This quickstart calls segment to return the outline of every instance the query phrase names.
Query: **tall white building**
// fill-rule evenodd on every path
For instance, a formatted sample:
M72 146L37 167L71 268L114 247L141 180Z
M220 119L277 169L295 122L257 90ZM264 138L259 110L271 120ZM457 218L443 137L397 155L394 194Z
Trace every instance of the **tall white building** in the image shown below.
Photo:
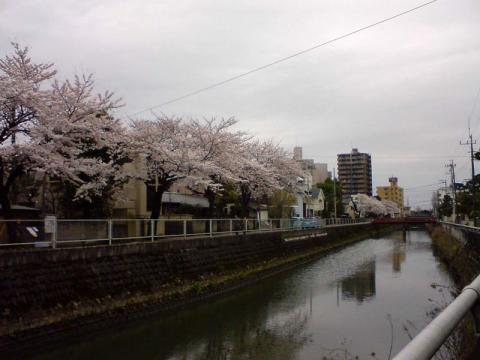
M315 199L312 198L312 190L316 184L324 182L329 176L327 164L319 163L315 163L313 159L303 159L303 151L302 147L296 146L293 150L293 159L297 161L301 166L303 171L303 176L298 185L298 190L296 194L297 201L294 207L294 216L299 217L303 217L315 215L318 215L321 210L323 210L323 200L321 200L321 205L319 199L324 197L322 191L320 198L317 190Z
M326 163L315 163L313 159L303 159L303 151L302 147L296 146L293 151L293 159L297 161L301 164L303 171L311 175L311 182L314 186L315 184L324 182L329 177L328 166Z
M321 183L323 183L328 177L329 179L328 165L325 163L314 163L314 167L312 171L312 180L314 184Z
M302 147L296 146L293 151L293 159L297 161L301 161L303 159L302 150L303 152Z

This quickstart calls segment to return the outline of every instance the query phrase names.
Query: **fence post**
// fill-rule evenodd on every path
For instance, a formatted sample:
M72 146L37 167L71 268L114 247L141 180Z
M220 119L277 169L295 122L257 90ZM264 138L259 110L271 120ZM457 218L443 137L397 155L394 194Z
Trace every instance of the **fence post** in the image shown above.
M57 234L56 217L52 215L45 216L43 226L44 224L45 241L47 238L47 234L51 235L50 236L50 245L52 248L56 248L57 237L56 232Z
M248 232L248 220L246 217L244 220L244 229L245 233Z
M53 225L52 242L52 248L54 249L56 248L57 238L57 232L58 228L57 223L57 219L55 218L52 219Z
M109 245L112 245L112 219L108 219L108 241Z
M183 236L185 240L187 236L187 221L185 218L183 221Z
M229 225L230 233L234 232L233 231L233 223L232 225L233 220L231 218L229 221Z
M150 226L151 238L151 242L154 242L155 235L154 232L154 221L156 220L152 219L150 221Z
M213 237L213 220L211 219L209 219L209 233L210 237Z

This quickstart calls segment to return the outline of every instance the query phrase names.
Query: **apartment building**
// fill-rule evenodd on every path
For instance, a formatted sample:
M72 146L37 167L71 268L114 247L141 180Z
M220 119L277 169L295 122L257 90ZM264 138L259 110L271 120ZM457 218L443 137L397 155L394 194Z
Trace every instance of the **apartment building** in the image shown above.
M349 197L353 195L361 193L372 197L372 176L371 155L366 153L361 153L354 147L351 152L337 155L338 178L342 186L342 193L343 197Z
M403 189L398 184L398 177L389 177L389 186L378 186L376 190L377 192L377 196L385 200L389 200L395 202L400 210L401 211L403 210L404 202L404 193Z

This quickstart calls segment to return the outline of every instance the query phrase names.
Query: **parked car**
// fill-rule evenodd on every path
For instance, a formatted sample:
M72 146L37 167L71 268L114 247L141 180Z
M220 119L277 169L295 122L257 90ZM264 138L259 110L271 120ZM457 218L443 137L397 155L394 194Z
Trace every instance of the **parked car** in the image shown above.
M294 217L292 218L291 219L291 223L290 227L292 228L305 229L317 228L321 226L321 220L318 218L313 217L311 218L306 218Z
M320 219L316 218L304 218L303 221L302 227L305 228L318 228L321 226L321 222Z
M292 217L290 220L290 228L297 228L301 229L302 228L303 218L299 217Z

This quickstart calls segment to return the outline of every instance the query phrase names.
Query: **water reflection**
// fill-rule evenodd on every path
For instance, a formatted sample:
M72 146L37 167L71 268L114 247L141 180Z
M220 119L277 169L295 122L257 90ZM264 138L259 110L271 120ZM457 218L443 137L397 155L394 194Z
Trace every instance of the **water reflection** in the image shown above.
M402 263L404 263L406 259L406 249L404 244L402 243L395 242L393 245L392 254L392 267L394 272L399 273L401 272L401 267Z
M274 326L262 326L251 331L253 329L246 329L235 337L224 341L217 339L213 341L210 338L208 342L199 343L196 347L183 349L169 359L176 360L197 359L201 360L222 359L294 359L296 354L305 344L310 339L304 333L308 319L308 315L304 313L298 313L281 323Z
M139 323L129 324L125 329L112 329L110 333L86 340L79 344L58 349L54 353L43 355L40 359L78 359L99 358L103 359L216 360L250 359L255 360L337 358L371 358L373 352L377 358L387 358L391 335L387 315L391 316L394 327L393 355L410 339L404 330L404 323L411 323L420 330L429 319L425 315L432 306L428 299L438 300L438 293L429 286L433 282L448 285L451 280L439 266L432 254L430 239L424 232L406 233L399 232L382 239L369 239L329 254L311 263L272 277L217 299L191 305L187 308L163 314Z
M340 282L341 286L342 300L349 300L353 299L360 303L364 301L374 297L376 292L375 271L375 261L371 261L363 266L355 274L344 279Z

